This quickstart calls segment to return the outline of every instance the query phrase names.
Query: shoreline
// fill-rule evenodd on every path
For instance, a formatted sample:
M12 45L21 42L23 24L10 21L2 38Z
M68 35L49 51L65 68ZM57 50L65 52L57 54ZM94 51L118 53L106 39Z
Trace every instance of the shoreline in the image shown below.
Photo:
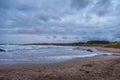
M56 63L44 64L35 63L27 64L18 64L4 65L0 65L0 80L34 80L119 80L120 78L120 74L119 76L120 70L120 54L119 49L108 48L96 47L97 50L108 52L112 53L112 55L106 56L98 56L83 58L77 58L70 60L65 61Z
M109 48L99 47L95 47L96 49L100 51L107 52L111 53L111 55L116 56L120 56L120 49L113 48Z

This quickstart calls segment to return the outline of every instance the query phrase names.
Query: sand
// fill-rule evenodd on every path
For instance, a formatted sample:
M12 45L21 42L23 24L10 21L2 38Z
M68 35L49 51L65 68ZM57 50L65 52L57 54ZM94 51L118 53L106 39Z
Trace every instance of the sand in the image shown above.
M120 56L120 49L110 48L97 47L95 48L101 51L108 52L109 52L113 55L116 56Z
M112 55L106 56L99 56L84 58L79 58L71 60L58 63L46 64L23 64L5 65L0 65L0 80L120 80L120 58L119 53L120 55L120 50L118 49L107 48L103 48L97 47L98 50L105 51L112 53Z

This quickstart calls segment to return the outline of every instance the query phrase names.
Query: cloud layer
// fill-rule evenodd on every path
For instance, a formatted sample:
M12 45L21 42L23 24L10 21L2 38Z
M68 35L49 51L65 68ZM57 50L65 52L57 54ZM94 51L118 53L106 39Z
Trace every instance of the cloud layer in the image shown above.
M47 36L56 35L67 35L65 36L74 35L80 37L82 41L87 40L95 39L110 40L114 40L120 41L120 8L120 0L48 0L50 1L46 0L0 0L0 34L2 35L6 35L10 34L19 35L23 34L32 35L49 35Z

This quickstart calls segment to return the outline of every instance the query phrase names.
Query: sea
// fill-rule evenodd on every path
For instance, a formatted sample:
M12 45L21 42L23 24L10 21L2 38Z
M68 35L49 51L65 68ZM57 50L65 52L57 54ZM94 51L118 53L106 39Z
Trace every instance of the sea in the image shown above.
M99 51L97 49L90 47L86 47L70 46L62 46L46 45L0 45L0 49L4 49L6 51L4 52L0 52L0 65L3 64L21 64L26 63L24 64L29 63L53 63L60 62L76 58L82 58L95 56L100 55L109 55L110 53ZM77 48L81 48L79 50L75 49ZM92 51L89 51L90 50Z

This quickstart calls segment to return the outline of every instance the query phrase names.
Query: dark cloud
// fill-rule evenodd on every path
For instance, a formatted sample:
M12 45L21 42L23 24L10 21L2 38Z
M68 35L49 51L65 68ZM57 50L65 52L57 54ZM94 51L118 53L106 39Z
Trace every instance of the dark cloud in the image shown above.
M16 9L23 11L35 11L37 9L33 6L27 5L24 4L20 6Z
M90 2L90 0L71 0L71 6L79 10L80 9L82 9L88 6Z
M109 12L111 8L112 4L111 5L111 0L98 0L98 1L95 5L93 9L93 13L94 11L97 15L102 16L107 15Z
M16 7L18 3L17 4L15 0L0 0L0 8L7 9L12 9Z

